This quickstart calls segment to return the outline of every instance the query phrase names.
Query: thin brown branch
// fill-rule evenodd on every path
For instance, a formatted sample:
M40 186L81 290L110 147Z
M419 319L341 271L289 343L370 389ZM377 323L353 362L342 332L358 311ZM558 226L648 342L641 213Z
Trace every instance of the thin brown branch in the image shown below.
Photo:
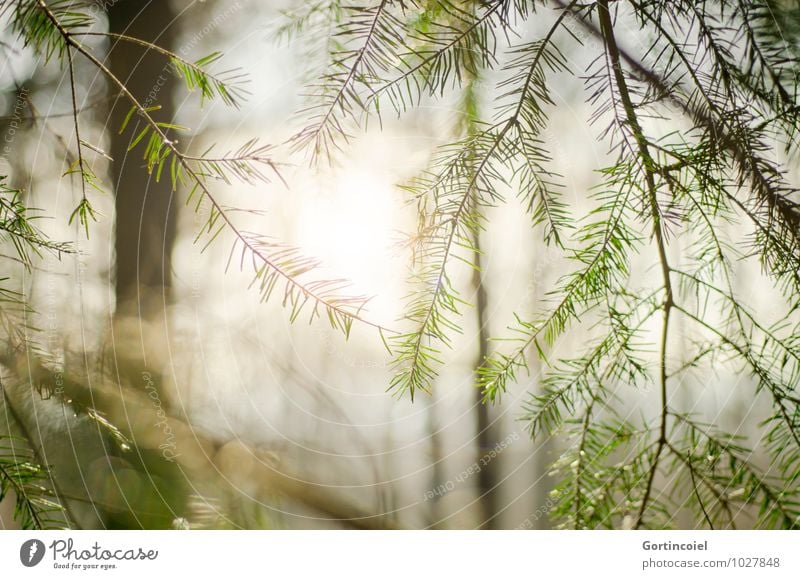
M608 0L599 0L598 11L601 31L613 71L615 82L625 113L628 124L638 147L649 195L653 222L653 230L658 250L663 279L663 285L666 294L663 307L664 311L660 350L660 379L661 405L659 427L659 436L650 471L634 528L641 527L652 492L663 448L667 441L668 397L667 353L670 315L673 304L673 292L670 277L670 268L667 256L666 245L661 225L662 219L657 197L657 188L655 180L655 163L649 151L647 140L637 117L621 64L620 52L615 38Z

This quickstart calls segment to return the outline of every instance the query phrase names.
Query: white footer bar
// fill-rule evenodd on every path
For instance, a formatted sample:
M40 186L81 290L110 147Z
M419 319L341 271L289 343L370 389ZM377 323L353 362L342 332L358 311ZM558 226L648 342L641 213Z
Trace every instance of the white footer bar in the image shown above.
M0 531L0 577L26 578L57 577L158 578L197 573L199 577L251 577L398 578L409 579L443 577L467 578L562 577L670 577L752 577L765 578L800 577L800 533L789 531L760 532L746 531L683 531L669 532L631 531L500 531L488 532L466 531L166 531L155 532L129 531L30 532Z

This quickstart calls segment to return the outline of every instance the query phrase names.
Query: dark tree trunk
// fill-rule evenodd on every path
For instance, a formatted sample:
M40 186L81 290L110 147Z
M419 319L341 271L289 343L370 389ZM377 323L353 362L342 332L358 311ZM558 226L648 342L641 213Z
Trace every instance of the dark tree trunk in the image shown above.
M129 145L138 132L135 118L122 136L117 133L130 109L128 100L120 97L113 106L110 123L113 185L116 193L116 317L131 316L150 318L162 315L170 300L171 272L171 256L175 235L175 207L169 178L164 178L159 182L145 171L142 155L144 144L140 143L135 150L128 152ZM174 116L173 93L176 80L164 56L130 42L112 43L110 58L112 72L125 83L137 99L147 107L160 106L153 114L157 119L171 122ZM175 10L169 1L133 0L119 0L109 8L109 27L111 32L146 40L165 48L173 48L176 40Z
M483 460L496 443L496 429L492 422L489 404L483 403L483 393L481 389L475 388L477 463L480 467L478 474L478 491L481 507L481 529L499 529L499 516L500 511L498 481L497 473L500 465L497 460ZM475 240L476 250L474 260L473 285L476 296L476 319L478 326L478 345L475 368L481 368L489 352L488 315L488 296L483 282L480 246L480 236L476 233Z
M115 197L116 304L113 322L112 356L115 373L121 384L135 391L144 390L149 384L158 395L158 407L147 408L153 423L159 423L158 409L171 413L171 396L164 369L168 362L170 334L168 310L171 300L171 257L176 231L176 207L170 179L167 175L157 183L155 175L148 174L143 156L146 139L129 152L131 143L144 127L144 122L134 115L123 134L118 133L132 107L129 100L121 95L113 103L107 128L111 140L110 151L112 159L111 176ZM157 121L173 123L176 111L173 101L178 82L165 56L136 43L112 39L109 54L111 71L145 108L161 107L151 113ZM162 445L156 448L140 449L128 459L139 472L158 475L149 495L141 501L148 514L108 513L104 523L107 527L136 528L162 528L170 525L173 518L185 510L186 493L180 470L168 456ZM175 52L178 29L175 6L168 0L119 0L108 4L109 32L149 42ZM111 420L124 423L127 410L124 405L109 409ZM179 456L179 451L169 447L170 452ZM160 443L169 443L166 435Z

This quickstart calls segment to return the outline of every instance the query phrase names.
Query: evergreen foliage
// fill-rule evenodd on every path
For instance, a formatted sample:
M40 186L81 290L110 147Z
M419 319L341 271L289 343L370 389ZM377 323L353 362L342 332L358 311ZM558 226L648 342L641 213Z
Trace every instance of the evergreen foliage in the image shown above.
M798 152L800 48L796 3L778 0L630 0L586 2L558 0L315 0L296 11L279 33L317 32L326 39L327 71L308 90L309 105L299 113L305 124L288 144L316 161L333 159L361 127L387 113L401 116L430 99L441 99L477 78L500 78L488 91L497 105L433 155L428 170L405 187L418 210L419 229L413 237L413 274L402 329L381 333L395 358L391 389L400 395L430 391L457 333L466 303L455 282L457 267L474 267L475 237L488 226L487 209L506 202L503 191L515 191L545 243L560 251L570 265L537 315L515 314L508 336L475 371L486 402L493 403L522 378L532 355L547 364L541 391L530 395L525 414L533 438L556 433L573 444L553 467L558 474L556 517L563 526L579 528L670 527L677 509L691 506L709 528L732 526L741 512L754 513L756 527L797 528L800 524L800 199L795 182ZM207 245L225 233L234 239L229 263L249 269L262 299L280 294L291 319L323 317L347 335L355 322L373 325L363 315L366 298L348 295L346 281L315 279L318 262L273 239L238 228L232 211L214 196L214 182L237 180L253 184L279 173L270 148L252 139L230 154L193 156L179 148L176 137L187 130L140 102L83 39L100 36L111 42L143 42L95 30L90 1L18 0L0 4L13 32L44 60L57 60L69 73L74 125L74 173L82 177L83 195L73 215L89 233L93 219L92 189L101 186L83 152L99 148L81 139L75 64L92 66L131 107L121 131L130 131L148 171L186 193L187 205L212 208L197 240ZM757 464L747 442L674 407L672 390L692 369L710 373L718 364L750 375L773 409L761 427L768 464ZM556 75L582 83L600 141L611 151L612 164L596 167L598 185L583 196L591 210L568 204L562 177L554 171L547 141ZM13 459L0 458L1 491L15 490L23 524L40 527L59 503L36 485L48 468L8 439ZM153 45L201 101L217 99L234 108L246 94L238 71L213 72L219 53L192 62ZM16 192L4 189L0 204L0 228L25 263L43 251L63 253L70 247L42 238ZM736 291L735 269L755 259L782 302L780 322L768 322ZM657 418L633 419L623 398L628 388L649 392L656 398ZM553 348L561 337L580 328L595 338L566 357ZM575 70L567 55L582 48L590 36L603 46L585 70ZM637 271L638 255L654 255L656 273ZM687 330L679 353L674 329L678 320ZM529 38L533 24L548 23L543 32ZM664 118L684 129L664 132ZM639 32L623 38L621 29Z
M314 19L298 20L300 27L334 28L342 46L332 54L330 71L312 89L311 121L295 140L314 156L333 155L359 127L388 110L399 116L429 100L445 97L477 75L501 79L486 91L497 105L456 140L439 148L426 172L406 187L418 209L420 226L413 240L413 272L403 331L389 338L396 372L390 387L400 394L430 390L461 326L460 315L467 305L454 281L457 268L473 266L474 238L487 226L486 209L506 202L502 191L515 191L546 243L558 249L571 264L535 318L516 313L508 335L476 370L486 403L496 402L527 370L530 356L538 356L547 364L541 392L532 393L524 415L532 435L557 434L575 445L558 462L557 519L566 527L667 527L674 524L674 507L692 506L709 527L729 526L742 511L755 512L757 527L800 527L800 421L797 390L800 383L800 195L797 191L799 40L796 4L775 0L578 2L505 0L464 2L410 1L314 4ZM710 372L719 364L751 374L758 393L770 397L773 411L762 426L769 465L755 465L752 447L673 407L671 391L691 369ZM600 183L584 196L592 209L569 205L547 149L553 78L567 75L582 83L593 111L588 121L611 152L614 164L596 167ZM753 259L782 298L780 323L767 322L740 296L734 283L735 268ZM659 395L657 420L632 421L623 394L632 387ZM580 328L597 337L575 356L552 355L560 337ZM588 38L596 39L604 50L587 55L588 69L575 71L567 54L583 51ZM656 255L658 276L644 276L635 269L636 255ZM677 318L690 336L678 354ZM535 22L549 24L532 39L527 32ZM661 119L686 128L666 133Z

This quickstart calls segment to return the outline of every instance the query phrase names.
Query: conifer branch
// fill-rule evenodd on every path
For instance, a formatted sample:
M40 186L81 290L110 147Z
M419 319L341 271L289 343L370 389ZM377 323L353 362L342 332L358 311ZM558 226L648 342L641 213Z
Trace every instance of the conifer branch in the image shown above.
M211 206L211 214L204 228L205 235L209 237L206 246L226 230L231 231L242 250L241 264L249 254L261 299L268 300L280 279L284 283L283 304L291 310L291 320L296 319L307 305L311 308L310 321L324 315L333 327L348 336L354 321L385 331L380 326L364 318L360 313L368 301L366 297L344 295L341 290L347 285L341 280L308 280L299 278L318 268L317 262L298 256L296 250L271 244L262 239L245 233L234 223L228 211L212 194L204 179L204 174L191 164L192 158L185 155L167 135L165 130L181 129L176 125L156 121L151 114L153 110L144 107L121 80L116 77L102 61L75 39L43 0L37 0L39 8L60 34L67 50L73 49L93 64L130 103L132 107L123 125L124 130L134 113L144 120L146 128L138 133L131 145L131 149L147 137L145 155L149 171L155 171L157 179L169 164L173 188L187 179L191 184L190 201L194 200L199 210L203 199L208 199ZM220 167L220 161L211 159L211 168ZM235 164L237 159L227 159Z

